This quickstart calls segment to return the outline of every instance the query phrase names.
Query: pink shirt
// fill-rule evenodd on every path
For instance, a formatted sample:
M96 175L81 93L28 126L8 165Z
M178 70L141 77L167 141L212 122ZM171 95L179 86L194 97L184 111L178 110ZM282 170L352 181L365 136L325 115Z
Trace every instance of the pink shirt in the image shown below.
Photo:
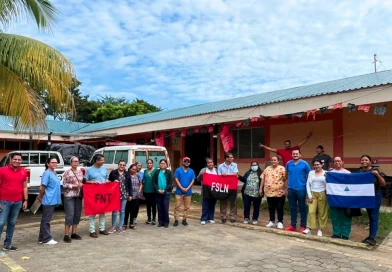
M348 170L343 168L339 170L336 170L334 169L329 172L343 173L352 173Z

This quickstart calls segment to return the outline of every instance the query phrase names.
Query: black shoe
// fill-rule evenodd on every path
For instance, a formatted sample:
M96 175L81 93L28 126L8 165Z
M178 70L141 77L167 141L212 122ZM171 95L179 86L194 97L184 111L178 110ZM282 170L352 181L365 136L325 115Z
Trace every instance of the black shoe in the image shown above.
M340 238L344 240L349 240L349 237L343 236Z
M178 224L178 220L175 220L174 224L172 225L174 226L178 226L179 222Z
M368 243L368 240L371 238L369 237L365 238L363 241L362 239L362 243Z
M338 239L342 238L336 235L332 235L331 238Z
M151 224L153 225L157 224L155 222L155 219L151 221Z
M71 243L72 242L70 237L68 236L70 235L65 235L63 239L64 242L67 243Z
M168 228L169 226L169 224L164 224L164 228Z
M222 224L225 224L227 221L227 219L222 219Z
M233 219L230 220L231 223L235 223L237 221Z
M4 245L3 248L4 251L18 251L18 248L14 246L10 245Z
M71 236L71 239L78 240L82 240L82 237L75 233L74 232Z
M182 223L184 226L188 226L188 224L186 220L183 220Z
M151 224L151 220L148 220L144 223L147 224Z
M158 227L163 227L163 224L158 224Z
M372 246L376 246L376 244L377 244L375 239L372 237L369 238L367 243Z

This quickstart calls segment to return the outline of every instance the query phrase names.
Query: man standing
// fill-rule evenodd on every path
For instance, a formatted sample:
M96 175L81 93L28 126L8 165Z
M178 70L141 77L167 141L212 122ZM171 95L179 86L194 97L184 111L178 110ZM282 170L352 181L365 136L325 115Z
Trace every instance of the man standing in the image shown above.
M195 179L195 174L193 170L189 168L190 162L190 157L183 157L183 163L182 167L177 168L174 174L174 178L177 186L175 194L176 200L174 211L175 222L174 222L173 226L178 226L179 212L180 207L184 204L184 208L182 224L186 227L188 225L187 221L188 212L190 207L192 194L192 187L194 183Z
M284 229L290 231L296 231L297 215L297 206L299 205L301 217L301 227L300 232L302 233L306 228L307 213L306 210L306 191L307 175L311 170L307 162L301 159L301 154L299 150L292 150L292 156L293 160L289 161L286 166L286 179L288 177L288 199L290 208L291 218L291 225Z
M234 160L233 154L229 152L228 151L225 155L225 162L219 165L218 168L218 175L232 175L237 176L238 174L238 168L237 164L233 162ZM222 223L226 223L227 221L227 200L221 200L220 203L220 211ZM233 223L236 221L237 217L237 209L236 200L232 200L234 201L230 201L230 222Z
M18 248L12 245L12 240L18 215L21 208L27 209L28 200L27 174L24 168L20 167L22 160L22 155L19 153L14 153L10 155L10 164L1 168L0 169L0 238L3 231L4 224L7 224L6 238L4 242L3 250L16 251Z
M318 160L322 162L322 166L323 170L327 171L331 169L332 167L332 159L329 155L324 153L324 149L322 145L317 145L316 147L316 151L317 155L313 158L312 163L313 166L315 160Z
M108 176L108 171L103 165L105 161L103 154L97 154L93 159L94 165L88 168L86 172L86 183L95 184L100 184L109 183ZM89 216L89 227L90 237L95 238L99 238L95 230L95 215L92 216ZM105 229L105 214L99 214L99 233L103 235L110 235Z
M283 149L277 149L268 147L260 143L259 146L260 148L264 148L270 151L275 153L281 157L282 158L283 166L286 166L287 162L291 160L292 158L292 151L295 150L300 150L301 147L309 140L312 135L312 132L310 131L306 138L297 145L293 147L291 147L291 140L286 140L284 143L285 148Z

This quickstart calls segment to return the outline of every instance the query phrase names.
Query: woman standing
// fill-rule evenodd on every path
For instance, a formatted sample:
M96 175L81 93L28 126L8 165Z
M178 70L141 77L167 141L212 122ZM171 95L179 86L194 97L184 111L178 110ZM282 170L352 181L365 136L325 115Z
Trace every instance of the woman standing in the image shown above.
M169 208L170 194L173 188L173 174L167 167L167 159L160 159L160 169L155 172L152 179L156 193L155 195L158 211L158 223L159 221L158 227L163 227L167 228L169 224Z
M374 209L366 209L368 214L369 220L370 221L369 236L361 242L374 246L376 245L376 238L378 230L379 224L379 212L382 200L382 196L381 192L380 187L385 187L386 183L384 179L380 174L378 169L372 166L372 158L368 155L364 155L360 157L361 166L359 170L361 172L372 172L374 176L375 196L375 202L376 204Z
M157 170L153 165L153 159L149 159L145 162L147 163L147 168L144 172L143 177L143 183L142 187L144 196L146 201L147 211L147 219L146 224L150 224L155 225L156 219L156 208L155 191L152 179L153 176Z
M269 166L263 171L262 178L262 184L260 188L260 194L264 193L267 198L268 207L269 211L269 223L265 226L270 228L277 226L278 229L283 229L283 223L284 207L286 196L287 187L286 180L286 170L284 166L279 165L279 156L271 156L271 166ZM275 226L275 213L277 212L278 222Z
M73 156L70 160L71 168L64 173L63 177L64 199L64 207L66 215L65 218L65 234L63 240L67 243L71 243L71 239L78 240L82 239L77 233L77 228L80 221L82 208L82 199L81 190L83 186L83 172L78 168L79 164L79 160L77 156ZM72 225L72 234L70 237L70 229Z
M56 206L61 204L61 194L60 181L54 171L57 167L58 163L56 157L49 157L46 162L45 166L46 170L42 176L40 189L39 194L36 199L41 202L43 207L42 219L41 220L39 238L39 243L50 245L54 245L59 243L52 238L50 228L50 222Z
M125 225L129 224L129 228L132 229L136 229L135 224L135 219L137 218L137 214L139 209L139 199L141 194L142 186L141 180L140 177L137 172L137 166L136 164L132 164L129 168L128 170L130 174L131 186L131 199L127 204L128 209L129 213L125 212Z
M216 199L210 199L203 197L202 205L201 225L205 225L207 220L209 223L213 224L215 223L214 218L215 207L216 203ZM201 195L203 196L203 174L205 173L217 175L217 172L214 166L214 163L212 159L208 158L206 159L207 167L203 168L200 172L196 179L201 183Z
M239 176L239 180L245 183L242 188L243 197L244 205L244 224L248 224L250 220L250 211L251 205L253 202L253 211L252 222L255 226L258 222L261 201L262 197L262 193L260 194L261 177L262 171L259 166L258 162L252 160L250 170L243 175L245 176Z
M323 165L320 160L314 160L313 164L314 170L309 172L306 186L307 188L308 201L309 205L309 210L307 222L307 228L302 232L305 234L310 234L312 229L317 227L316 218L316 214L318 214L318 220L319 228L316 236L322 236L322 230L326 228L327 224L328 216L328 211L326 195L326 181L325 172L322 167Z
M120 189L120 198L121 206L119 228L120 233L125 233L124 223L125 209L127 202L132 200L132 188L130 174L126 170L126 163L123 159L118 162L118 169L113 170L109 175L108 179L112 182L118 182ZM116 225L117 215L120 211L112 211L112 226L108 233L112 233L116 232Z

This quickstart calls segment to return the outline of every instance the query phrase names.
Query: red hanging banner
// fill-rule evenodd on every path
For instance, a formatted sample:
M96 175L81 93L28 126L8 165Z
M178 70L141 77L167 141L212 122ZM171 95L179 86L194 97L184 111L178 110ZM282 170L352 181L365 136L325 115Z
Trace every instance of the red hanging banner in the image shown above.
M337 103L333 105L333 110L340 109L344 108L343 107L343 104L341 103Z
M241 127L242 125L242 120L241 122L237 122L236 125L236 127Z
M370 105L359 105L358 108L359 111L369 112L370 108Z
M315 109L313 110L308 110L307 113L307 118L308 120L309 116L313 116L313 120L317 119L316 118L316 110Z
M252 117L251 120L251 122L256 122L261 118L257 117Z
M184 128L181 132L181 137L186 137L187 135L187 130L185 129Z
M160 132L159 136L156 136L155 139L154 139L157 146L164 146L164 138L165 134L164 132Z
M213 125L209 125L207 131L209 133L215 132L214 131L214 126Z
M234 147L234 139L232 133L231 131L230 133L230 126L228 125L223 125L222 129L220 133L220 139L221 137L223 147L225 152L227 152L233 149Z
M104 184L85 184L83 187L84 202L85 214L87 216L92 215L103 214L109 212L117 211L121 209L120 204L120 190L118 182L112 182Z

